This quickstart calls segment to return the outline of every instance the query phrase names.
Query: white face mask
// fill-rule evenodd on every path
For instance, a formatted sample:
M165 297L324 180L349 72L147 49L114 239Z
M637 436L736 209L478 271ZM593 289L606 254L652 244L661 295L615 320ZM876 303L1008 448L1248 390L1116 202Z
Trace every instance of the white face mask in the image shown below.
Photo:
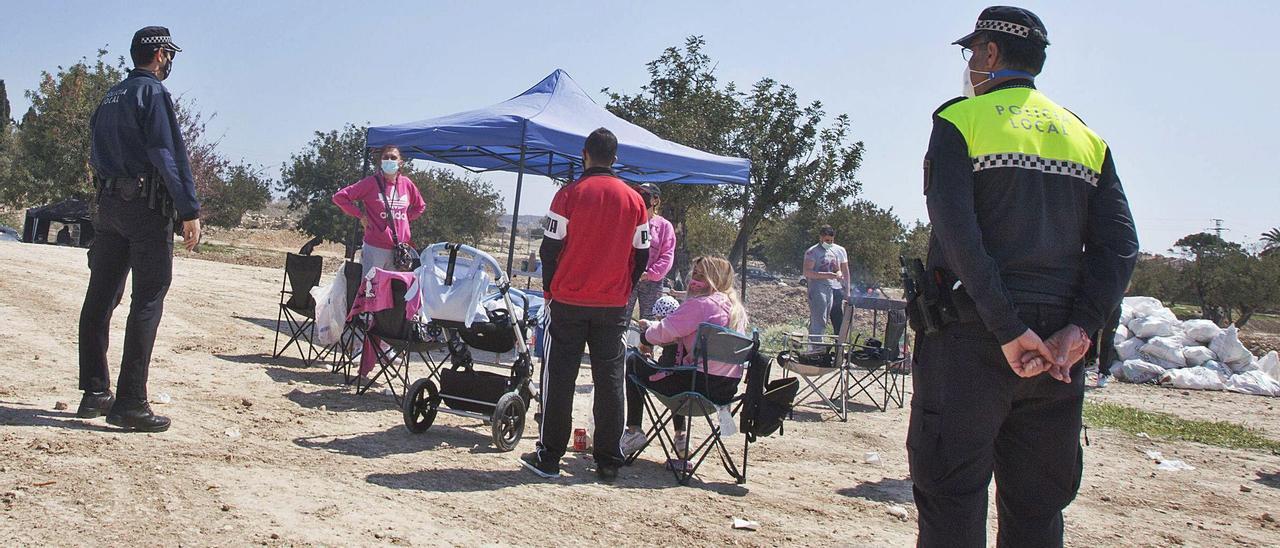
M962 80L962 92L963 96L971 98L976 96L976 92L975 87L970 78L972 71L967 64L963 67Z
M385 159L381 161L381 168L384 174L389 175L395 174L398 170L399 166L399 162L396 160L389 160Z

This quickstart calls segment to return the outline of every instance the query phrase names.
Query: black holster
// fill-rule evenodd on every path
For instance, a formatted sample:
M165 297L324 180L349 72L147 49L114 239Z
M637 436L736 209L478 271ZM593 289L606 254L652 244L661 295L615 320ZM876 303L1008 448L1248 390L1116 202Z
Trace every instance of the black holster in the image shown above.
M904 296L908 303L907 310L909 323L916 333L934 334L946 327L959 322L960 318L953 289L958 279L955 275L944 269L938 268L926 271L920 259L912 259L908 262L904 257L900 257L900 271L904 287Z

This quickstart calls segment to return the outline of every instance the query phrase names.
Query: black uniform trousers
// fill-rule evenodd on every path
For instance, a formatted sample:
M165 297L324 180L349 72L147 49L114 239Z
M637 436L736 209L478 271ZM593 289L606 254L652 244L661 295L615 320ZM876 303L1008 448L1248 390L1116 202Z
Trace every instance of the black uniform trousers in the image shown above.
M111 316L123 295L127 275L132 271L133 277L130 311L127 319L116 394L118 405L133 406L143 404L147 398L146 386L152 351L163 309L163 302L172 278L173 233L171 219L147 207L145 196L123 201L118 195L104 192L100 199L94 239L88 252L91 273L79 324L79 340L80 390L102 391L110 389L110 374L107 362Z
M566 452L572 429L572 410L577 378L585 346L589 345L594 398L593 409L595 429L593 441L593 456L598 464L621 465L623 461L620 444L624 420L625 398L625 376L623 334L628 324L625 307L587 307L564 304L553 300L549 306L549 344L542 374L542 420L538 445L539 458L544 462L557 462Z
M995 474L999 532L996 545L1011 547L1063 546L1063 509L1073 500L1080 485L1082 466L1081 432L1084 377L1080 362L1072 370L1070 385L1043 374L1027 379L1019 378L1008 365L994 336L980 323L959 323L943 329L937 334L918 336L912 375L914 388L907 444L914 497L919 515L919 547L948 546L981 547L986 545L988 485ZM1071 309L1045 305L1019 305L1019 316L1044 339L1066 325Z
M1121 307L1117 306L1111 313L1104 327L1098 332L1085 357L1085 361L1097 361L1099 373L1104 375L1109 374L1115 359L1114 336L1118 329L1121 312Z

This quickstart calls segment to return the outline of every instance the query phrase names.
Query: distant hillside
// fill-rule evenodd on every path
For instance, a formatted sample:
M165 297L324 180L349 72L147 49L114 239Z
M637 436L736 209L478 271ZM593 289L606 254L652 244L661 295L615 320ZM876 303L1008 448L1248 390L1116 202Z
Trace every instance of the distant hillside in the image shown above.
M518 227L522 230L526 230L532 228L540 227L544 217L543 215L520 215L518 218ZM509 230L511 226L511 217L509 213L505 213L498 216L498 222L500 227Z

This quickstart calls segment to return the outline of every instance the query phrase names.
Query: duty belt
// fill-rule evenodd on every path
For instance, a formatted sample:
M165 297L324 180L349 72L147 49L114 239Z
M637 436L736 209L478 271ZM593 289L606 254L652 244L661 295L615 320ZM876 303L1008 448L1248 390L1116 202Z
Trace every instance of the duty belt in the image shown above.
M170 219L176 219L177 215L172 199L161 177L153 175L148 175L137 177L123 177L111 178L94 176L94 182L99 191L118 195L125 200L144 198L149 208Z

